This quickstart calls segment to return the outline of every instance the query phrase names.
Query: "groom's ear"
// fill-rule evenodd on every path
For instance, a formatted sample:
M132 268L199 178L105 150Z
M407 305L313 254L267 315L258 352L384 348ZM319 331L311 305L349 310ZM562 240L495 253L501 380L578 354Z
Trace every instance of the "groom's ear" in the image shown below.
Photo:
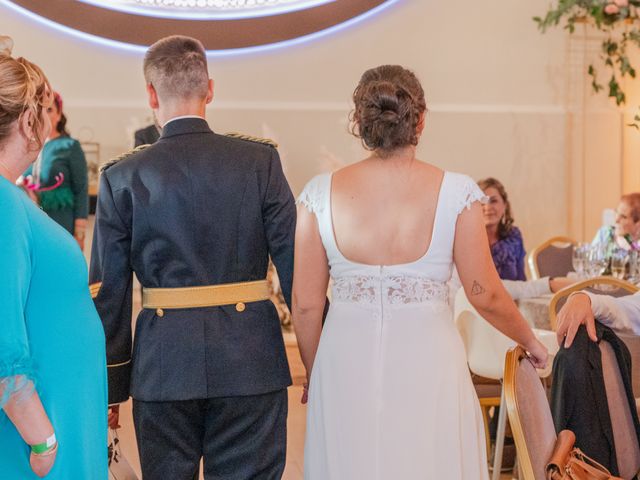
M148 95L148 103L149 105L152 110L157 110L159 107L159 101L158 97L157 92L154 86L150 81L149 84L148 82L146 88Z

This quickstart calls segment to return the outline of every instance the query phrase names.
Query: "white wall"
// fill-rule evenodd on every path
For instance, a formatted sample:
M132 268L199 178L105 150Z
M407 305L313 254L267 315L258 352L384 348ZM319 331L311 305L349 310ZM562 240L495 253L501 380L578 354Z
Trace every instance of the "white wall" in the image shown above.
M582 73L572 74L567 36L559 29L540 35L531 17L545 13L549 0L506 2L497 0L453 2L425 0L403 0L385 12L347 30L313 42L271 52L210 59L210 69L216 83L216 98L209 112L209 121L216 131L239 131L276 138L293 188L297 193L311 176L327 168L360 159L364 154L357 141L346 133L350 94L363 70L384 63L400 63L415 70L426 89L429 107L428 124L419 152L422 159L448 169L467 173L474 177L495 176L502 180L510 193L517 223L522 228L528 249L555 234L589 235L598 224L601 207L615 204L621 187L616 185L576 220L570 214L569 204L582 198L567 173L575 174L576 157L584 165L584 135L569 112L571 82L583 83ZM93 44L34 22L0 4L0 33L12 35L16 43L15 54L23 55L41 65L65 99L72 133L84 140L99 140L106 158L129 147L131 129L148 119L141 68L142 55ZM619 150L620 125L614 110L605 120L605 127L617 121L612 142Z

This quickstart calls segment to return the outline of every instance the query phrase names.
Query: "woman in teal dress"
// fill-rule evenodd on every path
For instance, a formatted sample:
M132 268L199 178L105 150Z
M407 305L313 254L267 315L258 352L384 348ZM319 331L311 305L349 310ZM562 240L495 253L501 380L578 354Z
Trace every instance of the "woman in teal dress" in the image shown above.
M38 67L22 58L15 59L0 48L0 204L0 230L2 237L0 253L0 477L4 480L30 480L45 476L52 480L107 480L107 396L105 342L103 329L89 293L86 263L73 238L33 203L15 183L20 174L36 157L51 126L45 111L52 99L46 78Z
M81 248L84 249L84 241L88 211L88 184L87 163L82 149L79 142L71 137L66 129L67 119L63 112L63 102L61 96L54 92L52 105L48 108L48 112L52 127L51 132L38 159L24 174L27 179L28 187L37 193L39 204L48 215L75 237Z

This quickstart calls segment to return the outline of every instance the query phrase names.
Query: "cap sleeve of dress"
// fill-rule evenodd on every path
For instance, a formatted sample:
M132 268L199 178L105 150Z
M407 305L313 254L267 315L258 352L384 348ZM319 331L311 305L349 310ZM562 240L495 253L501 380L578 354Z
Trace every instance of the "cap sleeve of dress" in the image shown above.
M487 203L489 199L472 179L465 175L460 175L459 178L458 199L456 207L456 212L459 216L465 209L470 209L473 203L477 201L483 204Z
M32 264L31 259L31 234L30 225L23 201L28 201L19 197L24 193L8 185L0 185L0 229L3 233L2 248L0 248L0 271L5 272L0 277L0 407L17 394L24 395L30 394L33 390L35 380L30 352L25 311L31 277Z
M296 200L296 205L304 205L309 212L316 214L317 217L324 207L324 198L328 176L325 174L323 175L318 175L310 180L306 185Z

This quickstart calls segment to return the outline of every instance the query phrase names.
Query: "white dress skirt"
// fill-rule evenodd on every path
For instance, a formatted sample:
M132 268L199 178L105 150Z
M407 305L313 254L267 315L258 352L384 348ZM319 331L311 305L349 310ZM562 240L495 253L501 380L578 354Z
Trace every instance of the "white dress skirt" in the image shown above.
M310 382L305 451L304 479L309 480L483 480L488 478L483 422L478 400L468 370L463 343L454 323L446 283L451 276L453 244L457 217L464 208L485 197L474 182L464 175L446 172L441 185L430 247L425 255L415 262L391 266L371 266L348 261L340 252L334 237L331 212L331 174L320 175L309 181L298 201L316 215L323 243L329 260L332 282L332 302L323 330Z

